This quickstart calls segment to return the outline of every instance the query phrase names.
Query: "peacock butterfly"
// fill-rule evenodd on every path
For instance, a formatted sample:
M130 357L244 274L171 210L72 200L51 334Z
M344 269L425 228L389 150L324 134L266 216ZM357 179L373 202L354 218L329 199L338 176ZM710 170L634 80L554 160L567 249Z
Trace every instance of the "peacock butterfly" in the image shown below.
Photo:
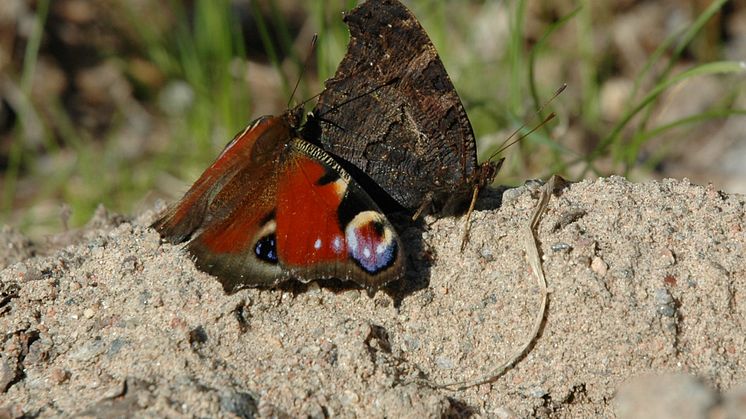
M283 115L259 118L237 135L176 205L171 207L152 226L170 243L185 242L199 269L217 276L228 293L246 286L273 286L292 278L305 282L326 277L352 281L372 291L404 275L404 247L394 229L369 193L382 191L404 208L421 210L430 204L442 208L448 203L491 182L500 166L493 162L477 165L475 139L463 106L429 38L412 14L396 0L369 0L344 16L352 34L348 50L334 77L328 81L309 120L300 131L301 110L290 110Z
M404 256L402 244L393 227L372 199L326 151L298 137L297 130L303 109L296 109L279 116L266 116L257 119L235 137L176 205L169 208L152 226L167 240L173 243L188 241L186 246L194 258L198 268L217 277L228 293L247 286L273 286L292 278L305 282L326 278L352 281L373 292L385 284L402 276L404 271Z
M502 161L477 164L475 138L468 117L436 50L425 31L410 11L397 0L368 0L344 16L351 35L347 52L333 78L328 79L305 129L326 151L340 159L340 163L368 190L380 188L400 206L418 212L432 208L437 212L451 212L471 194L475 200L478 190L492 182Z

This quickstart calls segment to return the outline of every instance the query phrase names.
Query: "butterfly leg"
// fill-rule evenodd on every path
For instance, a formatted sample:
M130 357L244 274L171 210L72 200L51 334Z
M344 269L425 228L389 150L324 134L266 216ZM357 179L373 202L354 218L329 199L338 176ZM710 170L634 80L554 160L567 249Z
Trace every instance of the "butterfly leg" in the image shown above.
M416 211L412 217L412 220L415 221L420 218L421 214L422 215L426 208L432 206L433 202L433 193L434 192L430 191L425 196L421 204Z
M470 217L475 207L476 202L480 188L477 184L473 189L472 198L468 209L466 213L466 218L465 223L460 250L462 252L464 251L467 243L470 231Z

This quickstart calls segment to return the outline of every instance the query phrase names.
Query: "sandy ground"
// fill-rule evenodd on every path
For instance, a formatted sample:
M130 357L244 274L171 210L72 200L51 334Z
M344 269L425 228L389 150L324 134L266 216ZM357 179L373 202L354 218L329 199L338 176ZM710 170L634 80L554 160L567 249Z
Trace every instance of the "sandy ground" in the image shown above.
M539 292L526 261L520 235L537 201L534 187L489 191L480 202L467 250L459 252L462 223L451 218L430 221L425 233L414 229L403 232L411 256L407 280L371 298L361 290L328 285L280 290L245 290L226 296L216 280L198 271L180 246L161 245L157 234L146 226L156 217L153 210L130 220L100 212L85 229L33 244L7 227L0 234L0 328L0 417L74 415L105 417L123 415L228 417L279 416L435 417L448 416L519 417L611 416L626 417L726 417L746 411L746 197L674 180L633 185L620 177L574 183L552 199L538 230L551 297L541 333L526 356L495 382L455 392L425 385L474 378L492 369L526 338L539 303Z

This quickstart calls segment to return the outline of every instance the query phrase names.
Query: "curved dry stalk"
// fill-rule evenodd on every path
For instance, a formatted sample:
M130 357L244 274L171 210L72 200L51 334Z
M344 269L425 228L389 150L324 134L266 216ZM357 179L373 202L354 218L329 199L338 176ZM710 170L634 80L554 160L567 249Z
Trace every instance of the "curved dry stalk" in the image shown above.
M428 382L423 384L433 388L459 391L475 386L492 382L501 376L525 356L538 336L544 320L548 298L547 283L543 272L539 247L539 242L536 230L546 210L550 198L554 191L563 188L567 182L560 176L555 175L541 188L539 200L530 219L522 233L527 259L541 292L541 302L536 314L532 328L526 340L505 360L488 373L476 379L440 384L435 384Z

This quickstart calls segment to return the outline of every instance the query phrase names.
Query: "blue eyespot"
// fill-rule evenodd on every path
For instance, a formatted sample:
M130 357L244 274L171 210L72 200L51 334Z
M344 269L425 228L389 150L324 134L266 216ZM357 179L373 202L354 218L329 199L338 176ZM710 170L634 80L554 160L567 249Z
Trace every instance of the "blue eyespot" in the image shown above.
M398 244L393 233L388 226L383 223L382 215L373 211L367 211L357 215L347 226L345 230L348 251L352 259L365 271L370 274L375 274L392 266L396 261L398 250Z
M278 261L276 247L276 239L274 234L270 234L258 240L255 246L254 251L258 259L277 265Z

